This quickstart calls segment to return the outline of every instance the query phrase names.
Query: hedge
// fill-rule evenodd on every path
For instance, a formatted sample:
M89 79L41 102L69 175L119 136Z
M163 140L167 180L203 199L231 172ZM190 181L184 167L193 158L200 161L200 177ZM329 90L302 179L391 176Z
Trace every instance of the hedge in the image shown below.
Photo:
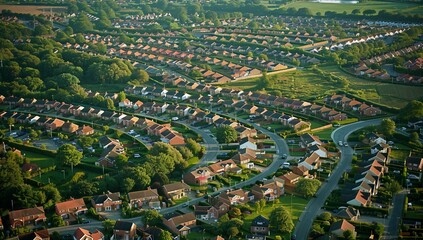
M103 173L103 167L101 167L86 163L82 162L73 168L78 169L85 171L83 170L86 170L91 171L102 175ZM113 169L104 167L104 173L109 173L115 170L113 170Z
M18 149L23 150L32 151L30 152L38 153L52 157L55 157L56 155L56 151L49 150L43 149L36 147L28 145L17 143L12 141L8 141L7 139L2 138L1 141L3 141L7 143L7 145L18 148Z

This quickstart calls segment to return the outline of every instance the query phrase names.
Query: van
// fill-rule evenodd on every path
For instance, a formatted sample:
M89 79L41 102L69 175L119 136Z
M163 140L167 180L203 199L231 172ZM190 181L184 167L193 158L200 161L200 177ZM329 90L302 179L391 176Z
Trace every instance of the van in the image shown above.
M180 119L177 117L172 117L171 119L172 121L176 121Z
M290 167L290 163L289 162L285 162L282 164L282 168L287 169L291 168Z

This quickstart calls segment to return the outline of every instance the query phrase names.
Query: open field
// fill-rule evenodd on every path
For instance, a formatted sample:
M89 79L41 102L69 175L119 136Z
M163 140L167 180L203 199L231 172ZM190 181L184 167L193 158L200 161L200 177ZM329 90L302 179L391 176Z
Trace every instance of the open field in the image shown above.
M416 3L407 3L396 1L388 2L390 1L367 1L363 3L352 4L328 3L323 3L300 1L295 1L282 6L280 7L287 8L293 7L297 9L302 8L309 8L314 15L318 12L323 14L327 11L334 11L340 13L346 11L349 15L354 9L358 9L362 12L367 9L372 9L377 12L381 10L385 10L389 12L401 13L408 14L423 14L423 5Z
M22 153L29 159L31 163L36 164L41 168L45 168L56 165L55 164L55 162L54 158L41 154L23 150Z
M24 5L0 5L0 11L7 10L9 10L15 13L28 14L32 14L37 15L41 14L46 15L50 15L50 12L53 12L53 14L58 14L62 13L66 11L67 7L63 6L44 6Z
M419 86L410 86L397 84L393 84L386 82L379 82L371 81L352 76L344 72L336 66L322 66L322 70L332 73L337 76L344 77L350 81L349 90L352 93L366 100L398 108L404 107L410 101L416 99L421 99L423 96L423 87ZM271 87L267 88L267 92L271 93L276 90L280 91L283 96L309 101L315 101L342 89L330 81L310 70L305 69L294 72L275 75L270 77L271 81ZM250 91L256 91L260 90L258 86L258 78L253 79L239 80L222 86Z

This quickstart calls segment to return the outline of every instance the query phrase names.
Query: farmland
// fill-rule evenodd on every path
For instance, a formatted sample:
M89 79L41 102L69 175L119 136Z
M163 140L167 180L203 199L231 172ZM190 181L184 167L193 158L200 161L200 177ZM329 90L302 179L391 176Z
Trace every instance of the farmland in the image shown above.
M29 14L38 15L42 14L45 15L49 15L51 11L53 14L62 13L66 11L67 7L61 6L34 6L26 5L22 6L16 5L0 5L0 11L7 10L9 10L16 13L25 14Z
M423 14L423 5L416 3L407 3L394 1L390 2L378 1L367 1L363 3L351 4L327 3L323 3L300 1L296 1L285 5L280 6L286 8L297 8L295 9L304 8L309 8L314 15L318 12L323 14L327 11L332 11L340 13L346 11L349 15L354 9L358 9L362 12L364 10L371 9L376 11L385 10L389 12L409 14Z

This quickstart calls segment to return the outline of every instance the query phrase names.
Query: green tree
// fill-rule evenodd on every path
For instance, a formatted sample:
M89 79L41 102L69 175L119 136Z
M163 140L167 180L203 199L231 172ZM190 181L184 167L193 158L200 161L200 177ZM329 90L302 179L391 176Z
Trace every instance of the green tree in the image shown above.
M361 12L361 10L359 9L354 9L353 11L352 9L352 14L355 15L359 15Z
M71 185L71 195L75 197L91 196L92 195L97 194L98 190L99 190L97 182L92 182L85 180L81 180Z
M415 144L419 146L421 145L421 143L419 138L419 134L416 132L412 132L410 135L410 142Z
M51 225L54 227L58 227L65 226L65 223L62 217L63 216L57 215L59 214L54 213L51 218Z
M235 227L230 227L228 230L229 239L233 239L232 238L237 236L239 234L239 230L238 227L233 226Z
M161 222L161 216L158 211L154 210L147 210L143 212L143 221L146 225L153 226L158 226Z
M423 116L423 102L421 101L414 100L410 102L403 108L402 108L397 116L398 120L399 120L402 122L413 121L419 119L421 119Z
M264 89L269 88L271 84L271 83L266 71L263 71L262 76L259 80L258 84L259 88Z
M221 143L229 143L236 142L238 137L235 129L229 126L225 125L224 126L218 127L216 133L216 137L218 142Z
M76 147L70 144L65 144L61 146L60 146L58 150L57 149L56 159L57 159L59 163L70 166L72 165L75 166L79 164L81 159L82 159L83 154L82 153L78 151Z
M120 102L124 101L126 99L126 95L125 92L122 91L118 93L117 101Z
M119 154L116 158L115 156L115 162L117 167L120 168L121 168L127 165L128 161L128 157L127 156L123 154Z
M276 233L288 233L293 231L294 225L291 217L287 210L282 206L281 206L272 210L269 219L270 224L270 228Z
M307 179L303 178L299 180L295 187L295 192L301 195L306 198L309 198L315 195L321 184L321 183L319 180L315 179Z
M391 197L402 189L402 186L397 182L399 181L394 180L390 180L392 181L388 181L385 185L386 190L387 190Z
M396 128L395 122L391 119L387 118L389 119L383 119L380 125L380 129L383 134L388 137L392 136L395 132L395 128Z
M178 151L182 154L183 158L187 160L193 157L194 156L192 152L191 153L190 149L184 146L180 147L178 147Z
M134 70L131 77L132 80L136 81L137 85L141 85L145 83L149 80L149 76L148 73L144 70L138 68Z
M123 192L125 192L126 193L131 191L135 185L135 181L133 179L129 178L125 178L122 183L121 187Z
M354 234L353 233L351 230L347 230L343 232L343 236L345 240L354 240L355 238Z
M161 229L159 240L172 240L174 239L171 233L168 231Z
M81 146L87 148L85 147L89 147L93 145L95 141L95 139L89 136L81 136L78 140L78 142Z
M110 237L113 235L113 229L116 222L116 220L108 219L102 222L103 230L104 235ZM107 237L106 239L108 239Z
M107 109L111 110L115 110L116 108L114 103L112 99L108 98L106 100L106 105Z
M376 14L376 11L372 9L367 9L363 11L363 15L368 16Z
M198 156L202 151L202 147L199 143L194 140L190 138L189 137L186 141L186 147L196 156Z

